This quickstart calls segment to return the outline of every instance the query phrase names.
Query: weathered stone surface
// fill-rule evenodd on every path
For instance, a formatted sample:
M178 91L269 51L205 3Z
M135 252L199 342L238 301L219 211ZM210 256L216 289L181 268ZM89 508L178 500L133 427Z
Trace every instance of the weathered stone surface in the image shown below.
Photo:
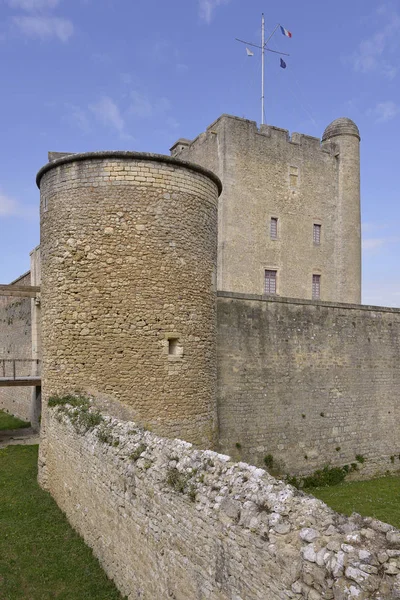
M48 451L46 455L49 489L74 526L93 549L108 574L130 600L150 600L168 598L223 600L278 600L291 598L323 600L387 600L398 597L400 588L396 557L389 558L386 532L377 530L374 539L366 539L352 552L343 552L350 531L355 541L368 524L362 517L348 519L335 513L320 501L305 495L277 480L264 471L213 452L196 450L186 442L161 438L130 423L107 417L98 427L80 432L71 424L69 415L56 409L49 409L47 436ZM374 565L378 563L378 553L385 572L384 576ZM324 537L329 522L330 537ZM331 550L325 548L328 539Z
M17 375L31 375L32 363L30 362L32 357L31 328L31 299L6 296L0 296L0 377L4 376L2 359L29 359L25 362L17 362ZM0 387L0 409L27 421L31 420L31 387ZM12 283L19 285L30 285L30 271ZM5 376L12 376L12 362L4 362Z
M324 140L296 133L290 138L287 130L263 124L259 130L255 122L223 114L191 143L175 144L172 151L175 156L196 162L212 170L220 176L224 187L221 197L221 214L219 232L218 271L218 289L222 290L258 294L264 293L264 269L277 269L277 293L282 296L312 299L312 273L321 274L321 298L326 301L361 302L360 179L359 138L348 131L358 128L354 125L340 129L340 135L330 136L336 125L326 129ZM313 224L321 224L321 244L313 245ZM278 219L276 239L271 239L269 228L271 218Z
M219 292L217 304L218 328L218 405L221 451L254 464L263 465L266 457L271 460L273 472L287 472L293 475L310 473L327 465L338 466L355 464L358 468L350 477L366 478L399 469L400 427L400 404L397 400L400 392L400 310L350 305L338 305L291 299L262 297ZM386 533L391 527L370 519L366 528L372 536L376 526ZM356 462L356 455L363 455L364 463ZM359 543L349 539L349 545Z
M386 534L386 538L390 545L393 546L400 547L400 532L396 531L388 531Z
M43 355L42 384L44 410L49 396L78 390L95 394L106 403L113 403L114 397L131 418L162 435L180 437L206 448L216 445L216 360L215 285L217 254L217 207L220 184L215 176L200 167L162 156L123 152L101 152L67 156L47 164L38 175L41 194L41 226L43 329ZM44 434L41 452L47 451Z
M305 528L301 530L299 534L301 539L307 542L311 542L313 541L320 536L319 532L314 529L310 528Z

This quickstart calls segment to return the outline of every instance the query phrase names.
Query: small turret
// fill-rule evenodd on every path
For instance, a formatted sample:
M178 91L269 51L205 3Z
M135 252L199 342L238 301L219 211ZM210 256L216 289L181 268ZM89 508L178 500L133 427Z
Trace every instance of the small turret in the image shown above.
M337 301L361 304L361 227L360 204L360 135L358 127L351 119L343 117L334 121L325 129L322 139L323 148L333 144L337 163L337 200L335 226L336 230L335 249L335 268L337 275Z
M342 117L335 120L329 125L326 128L323 134L322 138L322 142L324 142L341 135L349 135L357 137L360 142L360 135L359 130L356 124L350 119L345 117Z

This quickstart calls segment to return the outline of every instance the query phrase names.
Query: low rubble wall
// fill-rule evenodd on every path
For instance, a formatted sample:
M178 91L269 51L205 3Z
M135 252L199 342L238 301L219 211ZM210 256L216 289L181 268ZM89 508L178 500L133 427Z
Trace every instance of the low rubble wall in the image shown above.
M266 471L244 463L235 463L229 457L210 451L196 450L186 442L161 438L130 423L102 415L85 404L76 408L61 404L47 410L39 476L76 529L93 549L107 573L129 599L154 600L238 600L306 598L310 600L354 598L358 600L400 598L400 532L389 525L357 515L347 518L336 513L323 503L270 476Z

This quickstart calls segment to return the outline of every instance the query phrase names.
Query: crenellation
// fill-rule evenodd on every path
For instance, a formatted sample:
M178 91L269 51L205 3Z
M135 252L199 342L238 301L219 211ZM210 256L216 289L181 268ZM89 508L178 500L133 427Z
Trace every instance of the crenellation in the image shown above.
M192 140L181 138L170 148L171 155L175 157L188 150L193 150L197 145L206 144L221 132L219 130L223 123L227 123L230 128L239 128L246 132L246 136L254 136L260 135L265 138L296 145L308 146L312 149L324 152L329 145L325 139L323 144L322 139L317 137L295 132L290 134L289 130L270 125L264 124L258 127L256 122L246 119L224 114L207 127L206 131L201 133Z
M310 136L305 134L293 133L290 140L292 144L297 144L303 147L307 147L316 152L322 151L321 143L321 139L314 136Z
M290 137L288 129L279 128L275 126L269 125L261 125L259 129L255 132L259 134L277 142L281 142L285 143L290 141Z

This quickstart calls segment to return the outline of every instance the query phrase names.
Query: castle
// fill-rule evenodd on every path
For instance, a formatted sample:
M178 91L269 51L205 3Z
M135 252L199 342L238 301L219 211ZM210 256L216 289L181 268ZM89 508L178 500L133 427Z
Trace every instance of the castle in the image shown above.
M40 307L34 302L35 321L41 311L42 397L43 411L39 477L92 546L124 592L127 580L140 579L129 598L255 598L261 595L246 595L233 575L235 594L215 591L215 581L228 585L227 547L219 548L215 579L208 591L199 583L196 590L182 572L182 563L156 551L169 517L154 532L154 548L149 549L138 532L147 518L145 510L136 522L137 484L149 505L166 490L153 491L165 475L165 463L198 469L196 461L217 461L219 474L229 473L228 484L221 492L226 512L220 518L227 536L234 523L250 528L261 520L248 509L261 482L260 470L252 467L242 481L247 493L227 498L244 467L224 467L228 457L196 453L180 443L155 437L180 438L200 448L217 450L259 466L268 454L283 473L305 473L327 464L342 465L354 462L356 454L364 456L363 477L399 468L399 404L400 310L360 305L360 236L359 131L350 119L338 119L326 128L322 140L288 132L224 114L193 142L178 139L169 156L132 152L98 152L53 155L36 177L40 189L41 257ZM281 516L271 526L271 557L286 551L282 573L274 557L275 579L281 582L267 598L370 598L379 596L350 594L349 589L363 590L364 578L351 585L339 567L335 576L342 594L333 597L327 574L304 576L290 572L289 546L297 547L299 538L291 534L300 523L319 526L331 519L315 504L309 519L293 499L293 515L299 520L280 528L285 500L294 496L286 487L279 487L268 511ZM78 391L91 397L115 433L99 436L104 440L117 435L121 449L100 446L93 426L85 436L75 432L64 413L55 416L47 401ZM137 545L144 544L158 570L165 562L191 591L177 593L170 579L162 582L163 595L147 588L144 575L120 571L127 550L118 523L132 517ZM117 466L132 442L126 421L133 421L147 432L133 430L138 446L152 449L138 465L132 484L132 466ZM92 525L100 513L113 548L100 540ZM219 496L207 488L214 507L204 518L220 510ZM248 568L254 567L254 541L243 541L251 547ZM186 522L195 517L184 509ZM175 507L176 497L164 496ZM255 487L246 490L249 477ZM167 459L160 449L169 447ZM162 509L155 500L155 514Z
M50 162L38 172L37 182L41 192L41 246L32 253L33 285L41 284L41 306L32 302L35 359L43 355L43 399L77 388L93 395L118 416L135 421L163 436L179 437L203 447L212 447L261 465L265 454L272 454L285 472L302 473L328 463L347 464L360 452L369 456L367 471L371 474L387 469L387 460L400 446L393 417L398 411L394 398L400 383L393 358L398 355L398 309L360 306L361 278L359 128L348 118L337 119L326 128L321 140L264 125L224 114L193 141L180 139L171 147L171 157L131 152L49 153ZM16 411L15 394L0 392L5 409ZM376 406L385 407L389 420L377 419ZM7 343L15 354L16 326ZM362 442L354 433L364 428Z
M337 119L326 128L321 139L295 133L289 138L288 131L264 124L258 129L254 122L224 114L193 141L180 139L171 148L172 156L197 163L211 170L220 177L223 187L219 202L218 241L218 290L251 294L276 294L287 297L360 304L361 300L360 171L359 132L357 126L348 118Z

